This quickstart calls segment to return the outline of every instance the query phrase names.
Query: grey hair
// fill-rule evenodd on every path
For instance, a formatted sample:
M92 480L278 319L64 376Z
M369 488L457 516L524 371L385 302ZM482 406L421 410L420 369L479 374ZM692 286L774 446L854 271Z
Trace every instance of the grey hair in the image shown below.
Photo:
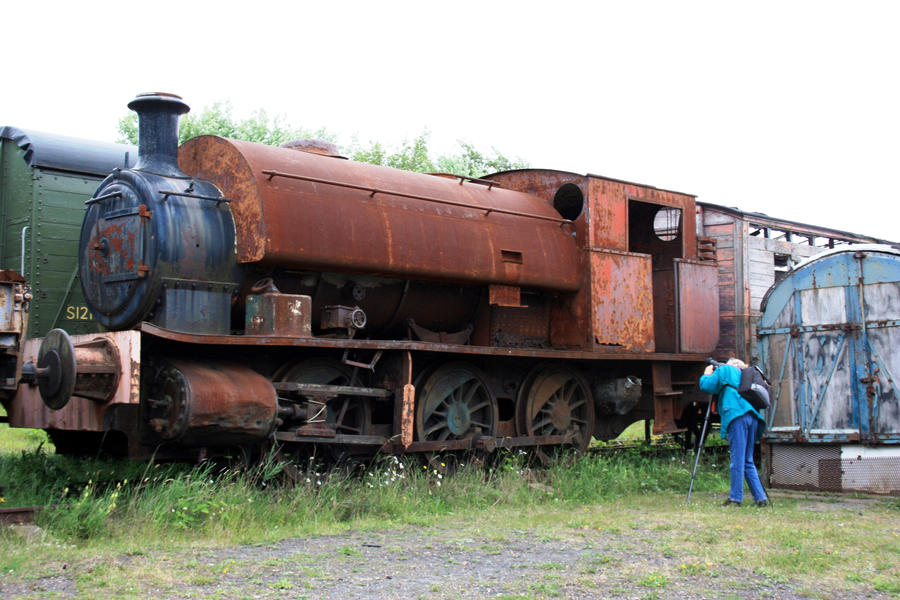
M745 369L748 365L741 360L737 358L731 357L733 358L729 358L726 364L729 365L734 366L740 369Z

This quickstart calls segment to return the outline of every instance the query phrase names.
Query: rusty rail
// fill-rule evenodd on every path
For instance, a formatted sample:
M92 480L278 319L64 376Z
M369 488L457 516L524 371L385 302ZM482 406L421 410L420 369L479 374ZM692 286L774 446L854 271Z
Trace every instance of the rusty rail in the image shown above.
M420 200L440 204L460 207L484 211L487 216L492 212L559 223L563 225L572 223L572 221L560 218L489 207L413 194L398 191L394 191L318 178L281 172L272 170L262 170L263 174L268 175L270 181L275 177L280 177L323 184L369 192L369 196L373 197L377 194L382 194L405 198Z
M4 508L0 509L0 524L32 524L36 513L40 512L45 507L39 506L29 506L27 507Z

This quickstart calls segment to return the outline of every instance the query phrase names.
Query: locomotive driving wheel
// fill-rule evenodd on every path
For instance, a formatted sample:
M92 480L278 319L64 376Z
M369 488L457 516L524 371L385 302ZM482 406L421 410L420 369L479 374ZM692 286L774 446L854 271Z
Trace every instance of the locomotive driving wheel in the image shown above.
M423 385L418 386L415 414L417 439L421 441L439 441L470 438L477 435L494 436L498 421L498 404L479 369L466 363L456 362L440 366L427 377Z
M594 412L593 399L587 384L577 372L569 368L554 366L545 366L531 373L526 379L521 389L516 406L516 419L520 435L535 436L570 435L569 443L573 445L580 451L587 448L594 428Z
M326 359L314 358L297 362L281 368L273 377L274 381L283 382L343 386L350 385L352 379L351 370L338 361ZM340 396L326 404L325 425L339 434L354 435L369 435L372 422L372 412L370 400L364 397Z

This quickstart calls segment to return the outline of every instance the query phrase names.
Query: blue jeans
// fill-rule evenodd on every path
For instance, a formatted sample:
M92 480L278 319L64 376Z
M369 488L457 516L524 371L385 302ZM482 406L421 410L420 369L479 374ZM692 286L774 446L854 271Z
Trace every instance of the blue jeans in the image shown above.
M758 424L757 420L753 414L749 412L734 419L729 425L727 433L730 450L730 473L731 485L729 497L732 501L741 502L743 497L743 484L746 480L755 501L759 502L767 499L758 475L753 459L754 446Z

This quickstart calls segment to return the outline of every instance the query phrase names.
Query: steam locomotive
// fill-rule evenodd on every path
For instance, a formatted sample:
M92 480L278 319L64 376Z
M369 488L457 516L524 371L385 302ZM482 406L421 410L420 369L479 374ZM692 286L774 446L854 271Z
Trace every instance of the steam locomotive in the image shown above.
M501 172L479 179L442 174L420 174L348 161L327 143L305 142L278 148L213 136L196 137L177 148L177 122L189 108L177 95L141 94L128 104L139 116L138 164L113 170L87 202L78 251L80 282L90 314L108 331L72 336L60 328L24 344L21 386L5 403L11 425L46 429L61 452L94 451L98 446L130 456L184 457L267 443L324 446L358 452L411 452L561 445L585 448L591 438L610 439L635 420L653 419L655 433L683 431L686 408L697 403L696 376L719 340L716 258L698 248L694 196L598 176L534 169Z

